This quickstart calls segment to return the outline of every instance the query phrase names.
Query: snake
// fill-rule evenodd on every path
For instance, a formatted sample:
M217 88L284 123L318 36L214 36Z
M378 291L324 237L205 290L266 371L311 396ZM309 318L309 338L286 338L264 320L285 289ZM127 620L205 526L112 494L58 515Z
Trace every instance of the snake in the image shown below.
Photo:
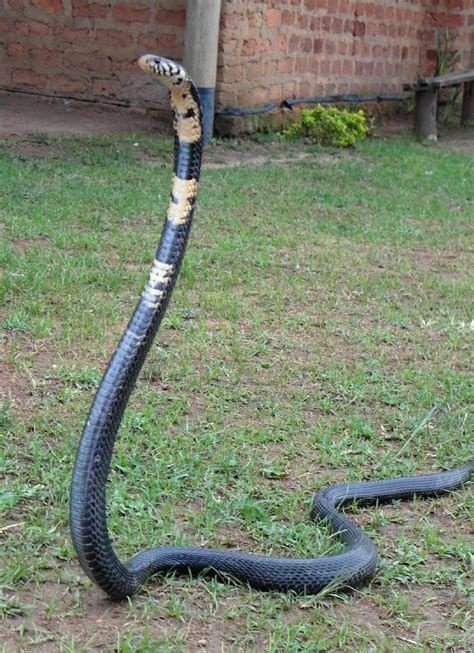
M203 145L202 111L197 88L183 67L170 59L150 54L139 58L139 66L168 88L173 115L174 147L174 166L169 203L156 252L146 283L135 309L102 377L83 428L72 475L69 510L72 542L80 564L86 575L113 599L119 600L134 594L151 575L172 573L208 573L235 578L259 590L317 594L330 587L354 588L368 582L375 572L377 564L377 551L374 543L362 529L354 525L339 509L344 503L384 501L441 494L463 486L474 470L474 461L451 470L428 475L338 484L321 489L313 499L311 514L315 518L325 520L344 545L341 553L317 558L302 559L270 556L233 550L221 550L199 547L162 547L143 550L124 563L119 560L112 545L107 525L106 486L115 442L125 408L168 305L180 268L192 223L200 174Z

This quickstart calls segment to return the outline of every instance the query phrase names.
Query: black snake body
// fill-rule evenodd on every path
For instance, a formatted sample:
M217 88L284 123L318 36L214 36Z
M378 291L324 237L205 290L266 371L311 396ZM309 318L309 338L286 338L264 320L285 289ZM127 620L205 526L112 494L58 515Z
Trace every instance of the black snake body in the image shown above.
M425 476L336 485L323 490L314 497L313 513L320 518L327 518L334 531L338 533L347 547L342 554L315 559L291 559L199 548L165 547L142 551L125 564L119 561L112 547L107 530L105 489L114 444L124 410L139 373L164 314L179 271L191 225L200 171L202 148L201 109L197 90L186 72L174 62L152 55L145 55L139 60L140 67L155 76L168 87L175 118L175 147L174 172L169 207L153 265L140 300L114 353L98 389L84 428L74 467L70 501L70 520L73 543L81 565L88 576L113 598L119 599L134 593L151 574L173 570L212 571L233 575L259 589L316 593L333 583L351 587L360 585L373 574L376 564L376 548L366 534L335 509L340 505L355 499L365 501L386 500L440 493L459 487L468 479L474 468L473 463L446 472Z

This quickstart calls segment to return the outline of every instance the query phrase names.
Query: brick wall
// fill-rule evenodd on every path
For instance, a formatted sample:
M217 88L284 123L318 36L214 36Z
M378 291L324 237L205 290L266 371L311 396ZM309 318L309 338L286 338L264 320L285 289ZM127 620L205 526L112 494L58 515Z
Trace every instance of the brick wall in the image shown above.
M136 61L140 53L156 51L178 59L182 56L185 0L142 0L135 2L104 0L0 0L4 3L0 13L0 86L21 91L122 103L151 103L164 99L165 93L137 68Z
M217 90L217 106L253 106L294 96L308 96L335 93L399 93L403 82L416 79L418 74L429 74L434 68L434 31L436 25L447 26L458 36L458 45L465 45L463 64L474 63L474 0L381 0L377 2L360 2L353 0L222 0ZM0 86L13 90L112 102L148 105L164 102L164 93L137 69L136 58L147 50L180 59L182 55L186 0L11 0L2 0L0 11Z
M218 104L222 106L253 106L290 97L317 96L336 93L400 93L403 83L434 72L435 25L446 26L458 36L457 45L468 46L463 56L463 64L474 63L474 0L382 0L378 2L361 2L353 0L292 0L266 1L224 0L221 20L220 53L218 64Z

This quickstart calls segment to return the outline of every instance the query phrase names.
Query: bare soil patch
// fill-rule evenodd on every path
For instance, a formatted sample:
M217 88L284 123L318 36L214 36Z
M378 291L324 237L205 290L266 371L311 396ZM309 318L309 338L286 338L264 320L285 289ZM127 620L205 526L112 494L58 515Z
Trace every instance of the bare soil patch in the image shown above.
M0 96L0 137L21 137L33 133L81 135L90 134L124 134L133 132L156 133L170 133L170 124L166 124L163 120L159 121L150 114L143 110L71 100L49 98L21 93L6 93Z

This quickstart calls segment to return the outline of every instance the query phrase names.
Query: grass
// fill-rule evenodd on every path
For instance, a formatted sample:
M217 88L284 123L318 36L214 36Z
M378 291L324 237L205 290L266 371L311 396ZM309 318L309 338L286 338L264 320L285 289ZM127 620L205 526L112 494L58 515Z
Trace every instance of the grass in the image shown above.
M472 232L474 169L468 156L424 146L404 135L387 141L370 140L349 154L297 145L261 144L269 164L253 166L251 143L214 144L206 156L220 166L204 168L195 227L173 300L123 421L109 485L110 527L121 558L149 545L187 544L234 548L290 556L322 556L341 549L326 526L309 521L311 493L333 481L370 479L448 469L472 456L472 379L470 375ZM4 362L1 373L7 392L0 413L2 446L0 450L2 563L0 574L0 650L127 651L461 651L468 650L469 521L473 505L467 489L433 500L355 509L354 516L376 540L380 555L379 570L371 585L354 594L337 592L319 598L256 592L234 582L172 576L152 581L128 603L116 605L103 598L79 570L68 534L68 489L79 433L97 383L142 287L152 258L169 193L171 141L154 142L146 138L55 138L36 135L34 152L14 140L1 146L0 190L3 237L0 250L2 268L0 321ZM229 166L229 155L248 162L240 167Z

